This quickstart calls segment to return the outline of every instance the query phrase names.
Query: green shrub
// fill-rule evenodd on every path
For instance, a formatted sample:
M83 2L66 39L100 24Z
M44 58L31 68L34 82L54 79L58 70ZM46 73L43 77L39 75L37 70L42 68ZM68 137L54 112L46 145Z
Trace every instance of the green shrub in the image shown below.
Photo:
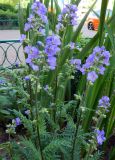
M15 8L12 6L8 4L4 4L0 3L0 10L7 11L8 10L12 12L16 12Z
M0 10L0 26L7 26L5 25L10 26L18 26L18 17L17 13L12 12L8 10L6 11Z
M19 11L15 9L12 5L6 4L0 4L0 27L3 27L0 29L4 28L5 29L9 29L13 27L17 27L18 25L18 18L17 11Z
M0 10L0 19L6 20L13 19L18 19L18 15L15 13L8 10L6 11Z

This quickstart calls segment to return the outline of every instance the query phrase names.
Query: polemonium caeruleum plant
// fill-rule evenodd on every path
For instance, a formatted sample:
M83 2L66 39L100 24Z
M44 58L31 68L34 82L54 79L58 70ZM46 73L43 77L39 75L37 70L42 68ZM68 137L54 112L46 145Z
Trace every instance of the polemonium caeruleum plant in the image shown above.
M23 125L27 132L25 134L27 138L21 138L19 144L16 143L12 145L12 152L11 157L15 157L27 159L46 160L54 160L58 159L62 160L87 159L101 159L101 154L98 149L101 144L101 147L106 140L106 133L105 135L106 128L103 124L104 120L111 109L110 104L110 99L104 93L98 97L99 103L97 103L95 108L90 107L91 103L90 98L95 95L89 95L91 90L95 85L100 77L103 77L110 63L110 52L103 46L98 46L93 49L90 47L90 55L87 55L84 59L75 53L81 54L77 46L73 36L68 40L69 31L73 31L73 27L77 24L77 8L75 4L66 5L58 17L55 27L55 31L48 30L47 8L40 2L34 2L31 7L31 13L24 28L25 34L21 36L21 40L24 44L24 49L26 60L26 65L24 70L17 76L22 78L18 85L24 92L22 97L22 92L18 95L20 98L17 103L26 108L25 112L26 116L21 113L20 107L18 112L14 110L16 117L12 122L12 124L7 126L7 132L10 136L13 132L15 133L16 126ZM84 87L82 93L78 84L83 81L77 81L78 90L72 95L74 98L69 97L70 90L67 88L76 75L84 78ZM92 115L89 114L93 111ZM103 97L99 100L101 96ZM78 33L77 29L76 33Z
M99 74L103 75L105 70L105 67L109 65L110 54L109 51L106 51L104 46L102 47L95 47L95 49L94 49L92 54L86 59L86 63L82 66L81 70L82 74L86 74L87 72L87 80L92 82L96 82L94 81L98 78L98 74Z

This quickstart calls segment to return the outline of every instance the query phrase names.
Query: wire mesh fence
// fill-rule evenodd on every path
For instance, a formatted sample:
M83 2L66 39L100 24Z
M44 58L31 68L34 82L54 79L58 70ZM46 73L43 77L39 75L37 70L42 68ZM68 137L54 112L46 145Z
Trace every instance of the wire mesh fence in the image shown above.
M18 64L22 63L23 64L25 63L25 59L23 51L23 48L19 40L6 40L4 41L0 41L0 68L8 67L11 68Z

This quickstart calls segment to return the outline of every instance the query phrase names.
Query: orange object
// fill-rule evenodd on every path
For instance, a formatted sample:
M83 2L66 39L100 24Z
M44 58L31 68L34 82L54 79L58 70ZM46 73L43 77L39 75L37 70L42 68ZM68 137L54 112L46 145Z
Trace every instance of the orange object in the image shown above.
M89 16L88 20L87 20L87 26L89 30L98 30L99 24L100 23L100 19L99 18L100 17L100 10L97 11L95 11L95 13L92 13ZM106 19L112 16L112 10L109 9L106 10ZM97 13L97 15L95 13ZM98 15L98 16L97 16Z
M88 29L91 30L98 30L98 28L100 20L97 18L89 18L87 22L88 22L87 25Z
M54 13L55 12L54 9L50 8L48 8L48 12Z

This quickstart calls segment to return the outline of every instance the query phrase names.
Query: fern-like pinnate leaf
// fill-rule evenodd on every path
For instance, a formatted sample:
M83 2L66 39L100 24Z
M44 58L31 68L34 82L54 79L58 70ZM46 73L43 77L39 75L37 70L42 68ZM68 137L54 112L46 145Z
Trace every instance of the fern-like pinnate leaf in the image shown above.
M38 150L31 140L24 138L21 137L20 145L16 144L17 143L13 144L15 152L16 153L17 152L19 156L20 154L20 159L23 158L25 159L23 160L41 160L41 157L40 152L38 147Z

